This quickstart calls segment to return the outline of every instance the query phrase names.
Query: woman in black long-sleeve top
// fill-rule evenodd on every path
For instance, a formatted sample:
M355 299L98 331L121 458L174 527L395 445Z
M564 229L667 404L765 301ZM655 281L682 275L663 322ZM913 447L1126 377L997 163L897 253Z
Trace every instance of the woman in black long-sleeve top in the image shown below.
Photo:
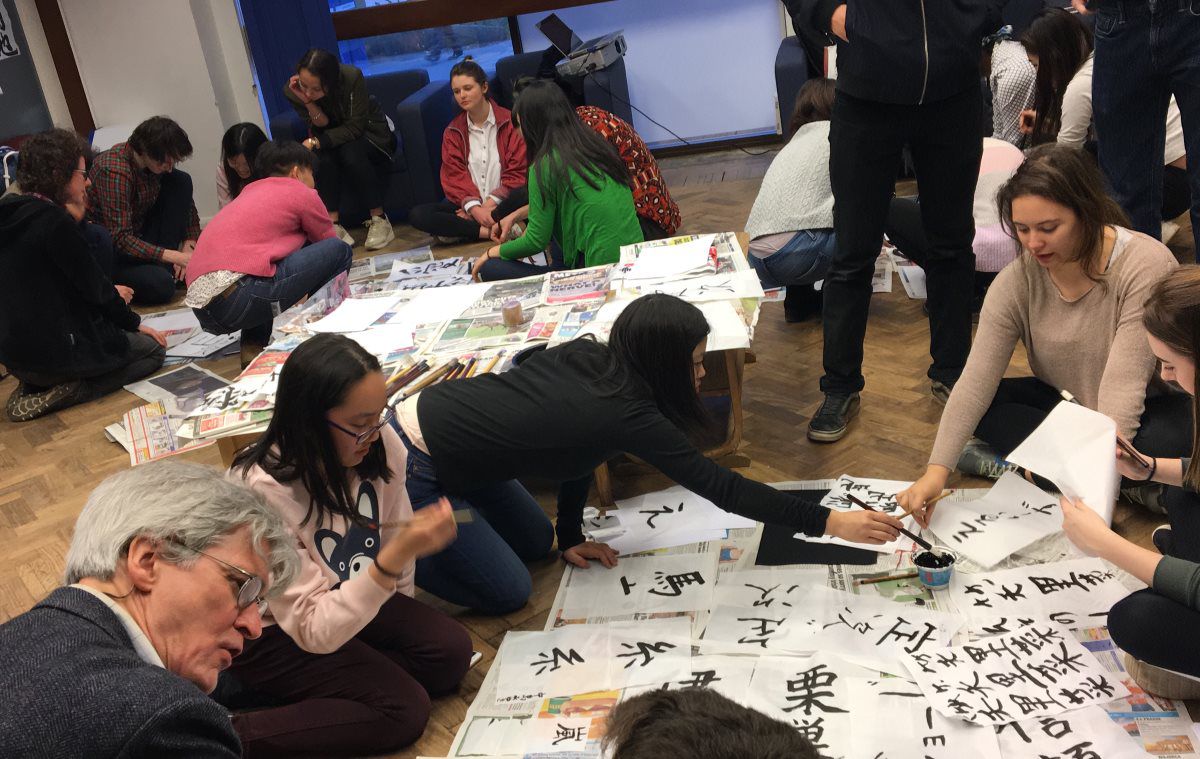
M445 551L417 562L417 584L439 597L486 612L505 613L524 605L532 586L522 561L543 557L550 549L551 525L535 501L513 478L531 476L559 481L557 539L566 560L581 567L592 559L614 566L617 554L605 544L583 540L581 517L594 467L622 452L632 454L723 509L757 520L780 524L814 536L829 534L855 541L881 543L894 539L899 522L891 516L871 512L837 513L739 475L712 462L693 445L688 436L703 428L707 417L698 394L709 327L700 309L669 295L647 295L631 303L614 323L608 346L583 338L534 355L510 372L439 384L406 401L397 412L398 426L409 449L407 487L415 510L447 494L458 508L473 507L481 518L461 527L457 541Z

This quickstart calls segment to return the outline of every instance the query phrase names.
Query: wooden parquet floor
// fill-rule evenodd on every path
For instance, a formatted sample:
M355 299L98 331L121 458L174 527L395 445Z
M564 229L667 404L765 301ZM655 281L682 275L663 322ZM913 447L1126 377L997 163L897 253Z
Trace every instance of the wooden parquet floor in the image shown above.
M821 399L819 388L822 340L820 323L785 324L781 304L765 304L753 345L758 360L746 369L744 442L739 452L725 460L747 476L765 481L825 478L845 472L897 479L914 478L922 471L942 408L931 399L925 373L928 363L928 330L918 302L908 300L897 281L894 293L875 295L867 336L862 413L843 442L816 446L804 438L808 418ZM24 611L58 585L73 524L90 490L103 478L128 466L126 451L105 439L102 430L138 402L123 390L107 398L21 425L0 418L0 622ZM667 159L662 164L684 218L683 232L735 230L743 226L769 159L732 152ZM501 618L476 617L426 597L428 601L456 615L469 630L484 659L466 678L459 694L437 699L427 731L415 747L393 756L444 755L507 630L539 630L543 626L563 569L559 560L547 560L532 566L535 594L526 608ZM614 491L618 499L667 486L663 476L632 466L615 470ZM1116 513L1119 532L1149 547L1149 532L1162 519L1122 504ZM412 228L400 227L390 249L400 250L429 242ZM1175 252L1184 260L1193 261L1190 228L1186 223L1173 240L1181 243ZM549 514L553 515L553 491L545 483L530 483ZM236 357L208 363L209 368L229 378L237 374ZM219 466L215 446L186 455L193 461ZM436 248L439 256L481 252L483 244ZM16 380L0 380L0 400L6 399ZM1012 374L1027 372L1023 354L1014 358Z

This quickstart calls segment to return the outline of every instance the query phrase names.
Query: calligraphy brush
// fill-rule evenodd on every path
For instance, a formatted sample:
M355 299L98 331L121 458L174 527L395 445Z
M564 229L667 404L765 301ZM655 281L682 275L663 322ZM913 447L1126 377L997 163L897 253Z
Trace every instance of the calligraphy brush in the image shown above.
M900 533L910 538L920 546L929 551L933 551L933 545L926 541L922 538L902 527L898 529ZM850 494L846 494L846 498L866 511L879 512L879 510L869 505L865 502Z
M495 355L483 369L478 372L481 374L486 374L491 373L493 369L500 360L505 354L506 350L501 350Z
M401 372L394 374L392 378L388 380L389 394L394 393L413 381L417 377L429 370L429 365L427 360L423 360Z
M442 379L446 374L459 366L458 359L454 358L443 364L415 385L404 394L406 398L432 385Z

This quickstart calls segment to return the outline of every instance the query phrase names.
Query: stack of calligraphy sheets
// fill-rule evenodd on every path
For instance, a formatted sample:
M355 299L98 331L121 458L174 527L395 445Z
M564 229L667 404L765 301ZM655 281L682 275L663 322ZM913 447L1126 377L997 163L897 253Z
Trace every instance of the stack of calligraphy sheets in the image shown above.
M1045 757L1200 757L1183 704L1148 696L1130 679L1104 627L1106 610L1135 584L1098 558L1035 563L1015 548L992 571L958 572L950 588L933 594L911 577L892 577L911 567L909 551L882 553L870 567L816 566L754 567L759 531L739 527L707 540L681 545L668 538L633 544L651 550L622 554L617 567L567 567L543 633L508 633L451 748L450 756L598 757L606 714L620 701L652 689L708 688L793 726L829 757L876 759L880 757L977 757L983 759ZM987 491L963 491L945 500L940 508L949 516L965 518L986 536L997 524L1004 541L1024 542L1029 535L1008 538L1006 520L966 518L996 508L1036 509L1045 496L1025 492L1012 496L1006 485L980 504ZM682 494L674 488L622 503L617 510L584 520L597 539L620 536L655 511L667 526ZM830 483L787 483L787 489L830 487Z

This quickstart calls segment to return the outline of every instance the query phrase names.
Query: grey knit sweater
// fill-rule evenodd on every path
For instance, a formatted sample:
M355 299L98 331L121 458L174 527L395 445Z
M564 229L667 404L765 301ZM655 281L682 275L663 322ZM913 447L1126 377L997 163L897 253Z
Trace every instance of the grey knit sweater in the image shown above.
M833 199L829 171L829 121L815 121L801 127L771 163L754 203L746 225L746 231L751 239L766 235L810 229L833 228Z

